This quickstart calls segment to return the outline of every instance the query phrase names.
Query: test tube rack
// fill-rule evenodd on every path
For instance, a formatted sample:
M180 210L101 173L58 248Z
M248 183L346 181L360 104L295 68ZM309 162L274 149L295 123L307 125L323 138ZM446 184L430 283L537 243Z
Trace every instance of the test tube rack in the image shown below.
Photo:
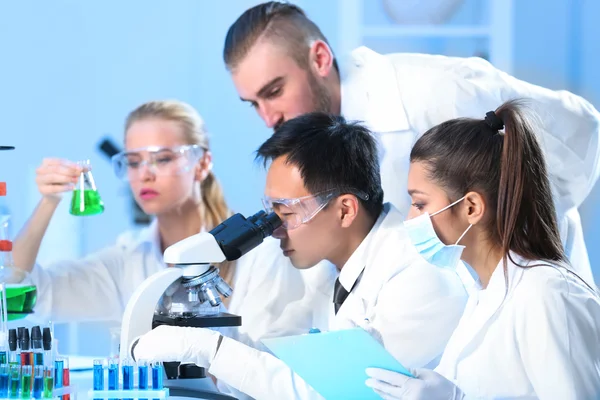
M88 398L92 399L167 399L169 396L169 388L157 389L143 389L135 388L133 389L107 390L94 390L92 389L88 391Z

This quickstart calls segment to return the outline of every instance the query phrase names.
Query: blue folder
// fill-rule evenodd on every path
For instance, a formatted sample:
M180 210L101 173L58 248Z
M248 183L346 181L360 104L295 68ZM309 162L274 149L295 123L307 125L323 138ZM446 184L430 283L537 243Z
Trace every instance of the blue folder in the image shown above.
M311 333L302 335L267 339L261 341L280 359L327 400L350 399L381 399L365 382L368 377L365 372L365 368L374 367L387 369L411 376L410 372L385 350L383 346L364 330L360 328L320 333Z

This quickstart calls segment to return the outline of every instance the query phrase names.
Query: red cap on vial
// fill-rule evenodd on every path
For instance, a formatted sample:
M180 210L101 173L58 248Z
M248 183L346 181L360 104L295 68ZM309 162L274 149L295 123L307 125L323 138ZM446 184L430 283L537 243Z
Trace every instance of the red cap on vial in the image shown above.
M12 242L9 240L0 240L0 252L5 252L12 251Z
M0 182L0 196L6 196L7 192L6 186L6 182Z

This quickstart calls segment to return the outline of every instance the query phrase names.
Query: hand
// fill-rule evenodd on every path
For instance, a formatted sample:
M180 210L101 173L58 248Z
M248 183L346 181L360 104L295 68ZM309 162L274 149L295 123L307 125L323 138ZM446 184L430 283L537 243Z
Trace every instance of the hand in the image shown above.
M216 353L220 340L221 335L217 332L209 329L201 328L181 327L161 325L142 336L138 342L134 349L134 357L136 360L159 361L165 362L176 361L183 363L193 363L200 367L209 368Z
M67 160L57 159L44 159L41 166L36 169L36 182L40 193L46 198L56 200L60 200L62 192L73 190L83 169L76 164Z
M385 400L403 399L416 400L434 399L438 400L457 400L464 399L464 395L460 389L453 383L441 375L434 371L426 369L420 369L410 370L415 378L412 378L405 375L387 370L375 368L368 368L365 373L372 378L366 381L366 385L370 387Z

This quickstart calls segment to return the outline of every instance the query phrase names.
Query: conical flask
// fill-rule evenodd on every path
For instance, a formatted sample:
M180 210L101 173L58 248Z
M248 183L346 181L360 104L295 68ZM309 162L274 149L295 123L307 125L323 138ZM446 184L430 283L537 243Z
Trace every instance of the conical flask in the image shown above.
M27 272L16 267L12 255L12 242L10 239L10 216L3 213L0 217L0 296L2 303L0 307L4 314L2 319L10 321L23 318L32 312L37 300L37 291L36 286L31 283Z
M76 187L73 193L70 210L70 214L77 216L89 216L103 213L104 209L104 204L99 194L92 175L92 167L89 160L76 162L77 164L83 168Z

